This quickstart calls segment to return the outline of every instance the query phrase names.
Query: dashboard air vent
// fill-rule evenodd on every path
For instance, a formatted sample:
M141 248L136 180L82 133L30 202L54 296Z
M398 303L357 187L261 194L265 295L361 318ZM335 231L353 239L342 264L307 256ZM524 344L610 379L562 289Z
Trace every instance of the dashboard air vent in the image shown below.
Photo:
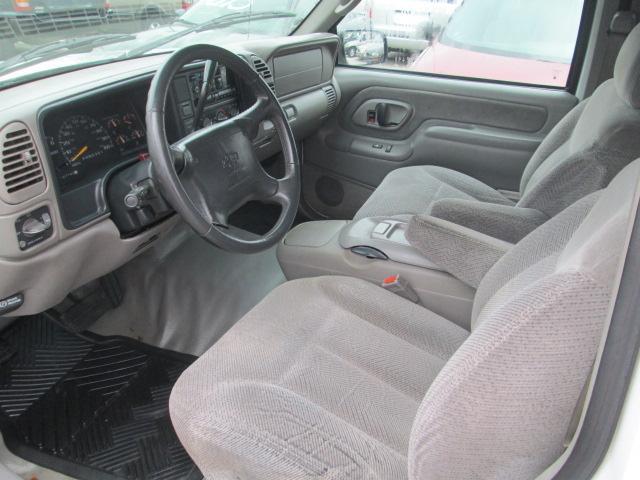
M336 107L337 103L337 96L336 91L333 85L330 85L325 87L324 86L323 90L327 98L328 106L328 110L329 112L333 111Z
M262 77L274 92L275 94L275 90L274 79L272 73L267 64L260 58L255 55L251 55L251 59L253 66L257 73L261 75Z
M19 122L13 122L0 130L0 165L1 169L0 186L0 198L10 204L18 204L36 196L44 191L46 186L42 163L31 134L26 126Z

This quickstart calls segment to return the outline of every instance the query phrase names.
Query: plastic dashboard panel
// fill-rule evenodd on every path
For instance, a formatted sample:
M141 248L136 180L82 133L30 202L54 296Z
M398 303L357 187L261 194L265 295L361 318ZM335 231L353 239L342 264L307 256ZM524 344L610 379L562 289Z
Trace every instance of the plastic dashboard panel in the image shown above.
M58 197L60 188L55 184L54 166L47 156L48 148L42 125L44 117L58 106L76 102L87 102L90 97L147 85L167 55L162 54L91 67L79 71L66 73L0 91L0 126L17 121L22 122L32 135L35 147L41 156L46 182L44 191L16 205L0 202L0 300L17 292L24 294L25 303L10 315L22 315L40 312L60 302L70 290L112 271L142 252L158 238L167 234L180 220L174 216L133 237L122 238L107 211L73 229L62 214ZM340 90L333 79L333 69L338 43L337 37L330 34L312 34L236 44L232 49L249 60L251 53L260 56L272 69L275 56L320 48L322 55L322 83L281 96L280 100L284 108L291 113L290 121L296 137L300 140L314 132L329 115L329 103L323 89L333 84L339 101ZM53 232L46 240L25 251L20 250L16 237L15 222L19 217L47 205L51 213ZM279 146L276 139L268 138L257 147L263 156L277 153ZM124 156L124 162L136 161L137 150Z
M273 59L273 74L275 78L276 93L282 96L296 91L297 90L312 87L322 83L322 73L323 67L322 56L322 52L320 48L312 48L312 49L294 53L290 53L277 56Z
M124 82L45 106L40 113L40 134L44 139L63 223L66 229L76 229L109 213L109 207L106 197L106 185L111 175L147 154L144 122L146 97L151 77ZM318 127L317 121L327 117L326 96L319 88L331 80L336 50L325 45L313 45L280 51L268 62L274 76L276 92L280 98L306 92L305 97L293 98L283 105L298 136L304 136ZM175 79L169 101L167 128L169 140L174 141L191 132L203 64L188 65ZM203 115L207 122L221 121L236 114L250 103L241 85L236 88L234 77L224 66L219 66L224 74L219 78L220 84L207 99ZM276 153L279 147L272 137L272 132L268 132L256 146L263 157ZM95 138L86 138L89 133L102 139L100 145L90 144L97 142ZM87 160L74 158L82 152ZM78 134L82 129L91 131ZM131 128L125 128L128 121Z

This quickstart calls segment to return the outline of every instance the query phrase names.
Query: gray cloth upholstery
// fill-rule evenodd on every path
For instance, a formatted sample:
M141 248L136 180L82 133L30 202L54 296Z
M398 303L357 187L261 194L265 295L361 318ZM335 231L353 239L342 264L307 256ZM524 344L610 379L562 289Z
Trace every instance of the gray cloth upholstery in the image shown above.
M495 292L477 307L478 316L470 337L444 367L425 395L413 426L409 450L409 478L416 479L481 478L518 479L534 478L561 454L576 405L592 366L614 295L616 276L622 260L628 233L633 222L640 165L638 160L621 173L601 196L596 193L563 212L526 238L499 261L480 286Z
M579 103L553 128L534 153L523 172L520 185L520 199L515 206L539 211L545 217L552 217L582 197L605 187L619 171L640 155L640 26L636 26L625 42L618 57L614 71L614 78L603 83L590 98ZM440 167L438 177L432 174L431 166L401 168L390 173L355 215L355 220L366 217L429 213L436 202L448 199L484 202L501 205L514 205L494 189L465 175L451 171L444 173ZM499 238L514 242L520 239L514 232L528 233L526 227L523 231L520 214L506 215L501 219L503 226L496 222L491 223L491 231ZM447 178L455 174L458 181L475 182L473 191L482 192L482 196L451 190ZM444 204L440 203L438 217L453 220L442 212ZM463 217L464 225L472 228L468 217ZM484 233L490 233L485 226Z
M491 268L514 245L509 243L445 220L426 215L418 215L413 217L409 224L406 235L411 245L418 249L429 260L473 288L477 288L481 280Z
M513 202L492 188L473 178L456 171L436 166L417 166L398 169L388 174L380 185L354 217L355 220L368 217L426 213L432 203L442 198L455 198L480 201L504 205L513 205Z
M419 404L428 386L445 363L468 336L469 332L429 311L365 281L341 277L321 277L289 282L277 288L181 376L174 389L170 399L171 417L181 441L206 476L213 479L287 479L327 477L332 478L406 478L409 432Z
M640 169L640 160L624 170L603 194L592 194L539 227L501 258L480 283L471 334L433 313L365 281L343 277L321 277L288 282L272 292L180 377L171 395L169 410L180 440L207 478L216 479L435 479L533 479L561 453L574 409L591 368L613 297L616 278L632 221Z
M618 93L622 99L634 108L640 108L640 57L637 55L640 50L640 29L637 27L630 32L622 46L618 55L614 68L614 76Z
M517 205L521 207L537 209L549 216L553 216L584 196L594 191L604 188L619 171L640 155L640 111L627 105L618 95L612 79L600 85L586 104L568 140L546 158L530 176L528 181L521 192L521 198Z
M589 102L589 98L579 103L571 110L557 123L549 134L545 137L536 150L525 167L521 178L519 191L523 192L526 188L532 176L539 168L543 162L567 143L571 136L575 128L578 121L582 115L584 110Z
M507 242L516 243L548 219L549 217L537 209L501 205L460 199L442 199L433 203L428 211L429 215L449 221Z
M549 273L547 270L541 272L533 269L534 265L542 258L550 258L561 251L589 212L600 195L600 192L594 192L568 208L551 221L547 222L515 245L509 254L501 258L483 279L476 293L474 300L471 322L472 328L476 325L479 316L486 303L507 285L516 289L522 286L516 283L510 283L517 277L524 279L523 273L527 272L532 276ZM548 264L546 268L551 269L553 264ZM509 291L503 289L503 293Z

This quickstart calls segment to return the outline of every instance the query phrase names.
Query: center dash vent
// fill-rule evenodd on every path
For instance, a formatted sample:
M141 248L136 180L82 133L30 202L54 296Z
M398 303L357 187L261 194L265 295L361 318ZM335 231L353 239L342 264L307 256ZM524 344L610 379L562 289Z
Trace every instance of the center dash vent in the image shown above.
M262 59L255 55L252 55L251 58L252 63L255 70L265 81L275 93L275 88L274 79L271 71L266 63Z
M26 126L19 122L13 122L0 130L0 164L1 168L0 187L0 198L10 204L18 204L36 196L44 191L46 186L42 163L31 134Z
M327 98L327 102L328 106L327 108L328 112L332 112L336 107L337 103L337 96L336 91L333 85L329 85L325 87L324 86L323 90Z

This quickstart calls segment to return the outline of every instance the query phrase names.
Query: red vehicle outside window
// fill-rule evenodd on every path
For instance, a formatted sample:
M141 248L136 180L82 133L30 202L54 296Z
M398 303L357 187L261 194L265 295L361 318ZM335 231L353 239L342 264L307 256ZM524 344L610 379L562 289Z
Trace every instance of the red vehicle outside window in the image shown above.
M452 16L449 22L437 39L413 63L411 70L429 73L560 87L565 87L575 47L584 0L465 0Z

